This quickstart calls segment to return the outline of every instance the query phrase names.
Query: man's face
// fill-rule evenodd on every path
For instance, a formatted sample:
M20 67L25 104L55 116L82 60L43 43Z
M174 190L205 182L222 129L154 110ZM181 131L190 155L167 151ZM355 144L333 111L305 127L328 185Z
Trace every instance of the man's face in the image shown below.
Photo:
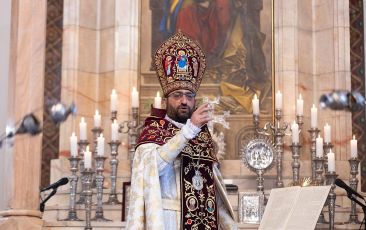
M191 117L195 107L195 94L188 90L176 90L169 94L167 98L167 115L172 119L180 123L186 123L187 120Z

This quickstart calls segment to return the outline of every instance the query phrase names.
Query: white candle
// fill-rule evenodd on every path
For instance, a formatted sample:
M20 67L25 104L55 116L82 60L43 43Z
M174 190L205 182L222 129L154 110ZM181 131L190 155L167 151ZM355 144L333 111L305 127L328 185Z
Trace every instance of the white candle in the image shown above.
M84 165L85 169L89 168L90 170L91 166L91 152L89 150L89 146L87 146L85 151L84 154Z
M331 149L330 151L327 155L328 161L328 172L335 172L335 156L333 152L332 151Z
M104 139L103 134L99 134L101 135L97 138L97 155L100 156L104 156L104 147L105 137Z
M297 110L296 114L299 115L303 115L303 104L304 102L302 98L302 95L300 94L298 99L297 100L297 105L296 110Z
M257 97L257 94L255 94L252 100L252 103L253 115L259 115L259 101Z
M292 138L292 143L299 143L299 129L298 124L294 121L292 125L291 124Z
M353 135L353 139L351 141L350 139L351 151L351 158L357 158L357 140L355 139L355 135Z
M282 93L279 91L278 91L275 96L275 109L282 109Z
M97 109L94 115L94 127L101 127L101 115L100 115L98 110Z
M323 138L319 137L321 136L319 134L318 137L316 139L316 157L323 157Z
M154 99L154 108L162 109L161 108L161 103L162 97L161 99L160 94L158 91L157 94L155 98Z
M111 111L117 111L118 101L117 95L115 89L113 89L111 94L110 96L110 100L111 102L110 107Z
M81 120L79 124L79 130L80 140L87 140L87 136L86 132L87 128L87 125L85 121L84 117L81 117Z
M73 157L77 157L78 153L77 148L77 135L76 137L75 133L74 131L70 137L70 148L71 156Z
M326 125L324 127L324 142L326 143L330 143L331 141L331 128L329 124L327 122Z
M132 108L138 108L139 106L139 94L137 90L136 91L136 87L133 87L131 95L131 102Z
M113 141L117 141L118 139L118 127L119 127L117 122L115 119L111 125L111 140Z
M311 128L317 128L317 109L313 103L313 105L311 109Z

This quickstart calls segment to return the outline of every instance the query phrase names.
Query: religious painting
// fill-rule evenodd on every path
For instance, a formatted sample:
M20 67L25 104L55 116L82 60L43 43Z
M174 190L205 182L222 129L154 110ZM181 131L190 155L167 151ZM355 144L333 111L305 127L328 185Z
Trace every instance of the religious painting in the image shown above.
M239 206L238 210L239 214L239 222L246 223L255 223L259 224L262 218L264 211L264 197L263 193L259 192L243 192L239 193Z
M121 220L122 222L127 220L127 217L126 219L128 212L129 204L129 200L130 190L131 182L123 182L122 201L122 213Z
M220 102L215 108L215 114L221 114L228 110L234 121L230 121L230 131L224 131L225 138L229 138L234 143L227 143L229 159L240 158L234 142L242 128L247 129L243 124L251 124L252 99L255 94L259 97L261 114L270 121L272 117L272 91L274 82L272 73L273 59L272 45L273 37L273 0L141 0L141 13L140 70L140 86L142 102L141 111L141 117L148 115L153 98L157 91L161 91L154 71L153 58L158 47L168 38L179 31L187 35L198 43L206 55L206 72L197 96L198 99L205 97L213 98L220 97Z

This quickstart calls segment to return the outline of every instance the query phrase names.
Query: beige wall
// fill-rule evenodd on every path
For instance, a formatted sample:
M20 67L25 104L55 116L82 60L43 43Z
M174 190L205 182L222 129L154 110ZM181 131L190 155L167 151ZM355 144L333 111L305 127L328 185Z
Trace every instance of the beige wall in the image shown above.
M121 0L64 0L64 7L63 61L62 66L62 101L68 103L75 102L78 108L77 116L61 125L60 146L60 151L69 151L69 137L74 130L79 136L79 121L83 115L86 119L89 131L93 126L93 115L98 108L102 115L102 123L106 140L110 140L110 96L112 89L116 89L119 102L117 119L119 123L130 118L130 95L133 86L137 86L139 26L138 18L139 1ZM122 142L119 157L127 159L127 135L121 135ZM92 133L88 131L88 140L92 141Z

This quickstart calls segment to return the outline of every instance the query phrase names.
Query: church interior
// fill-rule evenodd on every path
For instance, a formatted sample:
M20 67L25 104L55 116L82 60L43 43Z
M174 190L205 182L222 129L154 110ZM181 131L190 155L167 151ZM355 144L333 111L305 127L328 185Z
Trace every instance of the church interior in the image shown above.
M52 230L75 229L126 229L134 152L141 129L152 108L164 108L166 102L158 80L154 60L155 52L166 39L178 32L184 33L200 44L205 54L207 67L196 97L197 104L209 103L212 107L212 121L207 125L216 147L216 156L234 214L239 229L364 229L366 185L365 40L365 6L363 0L95 0L2 0L0 4L0 110L0 229L47 229ZM325 195L321 198L309 195L300 198L306 207L293 209L299 221L309 218L309 222L302 222L304 228L271 228L271 215L286 219L276 207L273 191L283 191L282 203L295 203L295 198L289 195L292 188L299 192L306 187ZM315 208L306 206L314 198L323 202ZM300 216L309 211L316 214L316 218Z

